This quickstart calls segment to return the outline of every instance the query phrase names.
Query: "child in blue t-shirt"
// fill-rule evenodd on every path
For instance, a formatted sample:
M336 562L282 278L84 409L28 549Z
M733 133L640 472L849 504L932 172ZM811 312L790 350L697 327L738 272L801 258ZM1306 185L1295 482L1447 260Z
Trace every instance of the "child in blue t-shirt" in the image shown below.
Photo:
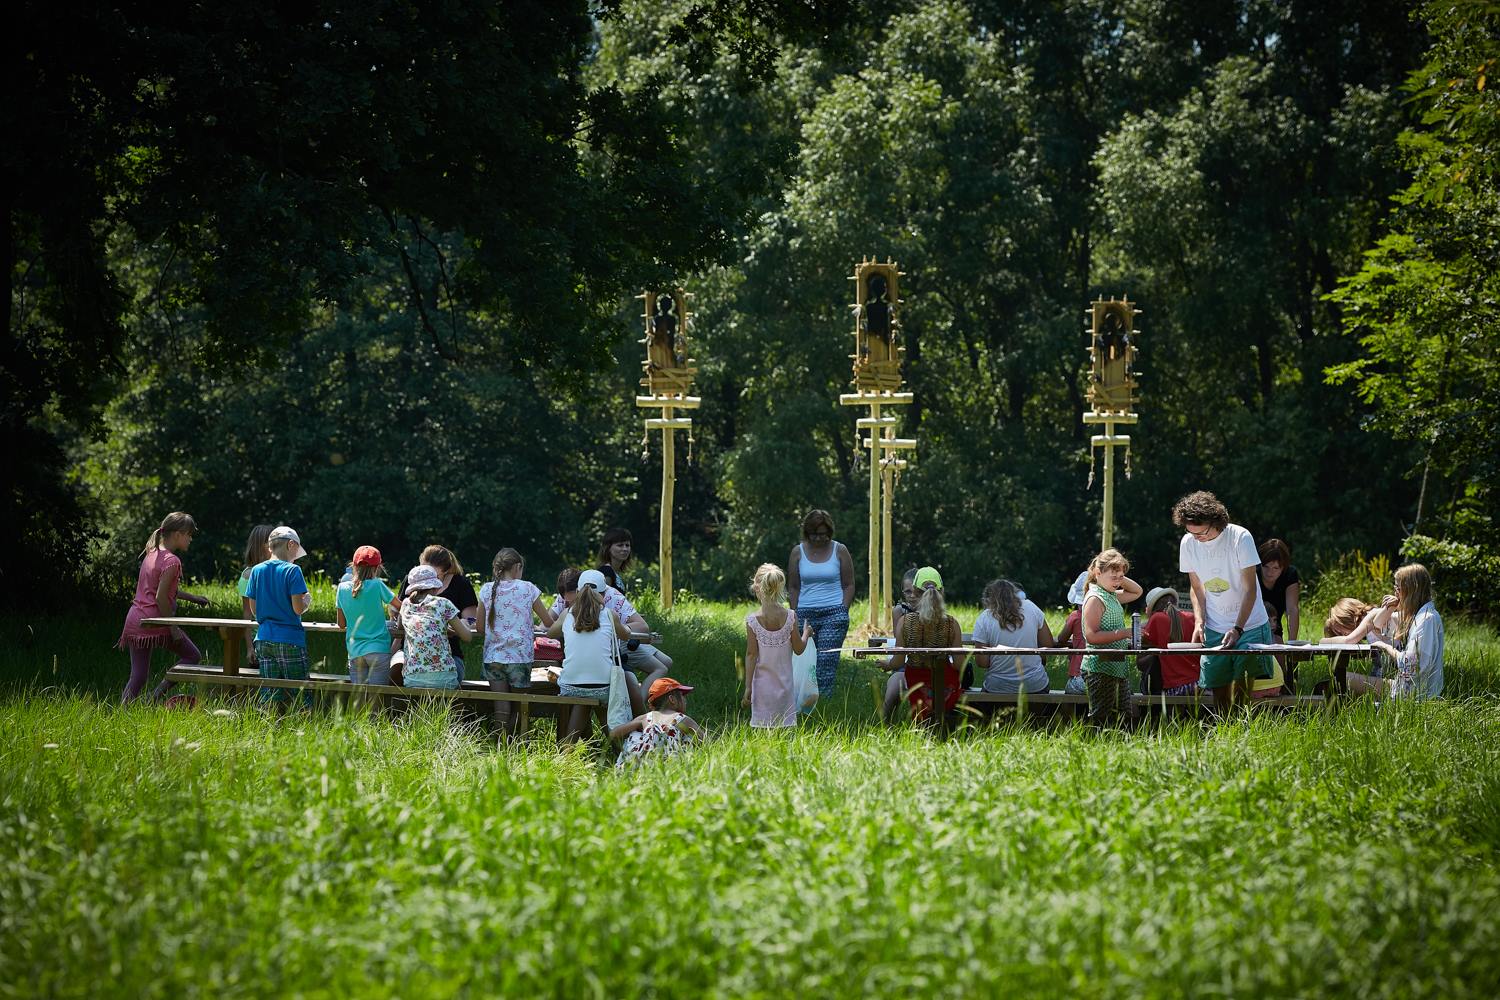
M390 685L390 674L391 644L387 623L386 609L396 595L380 577L383 572L381 552L373 546L365 545L357 548L352 561L352 578L339 584L336 595L337 621L345 630L350 682L356 684Z
M254 647L261 677L307 680L309 672L309 660L301 617L310 607L311 600L302 572L294 562L307 554L295 530L285 525L273 529L268 540L273 558L254 567L251 572L245 595L258 622ZM262 690L262 698L284 706L292 700L292 690L276 688ZM301 701L311 703L304 690Z

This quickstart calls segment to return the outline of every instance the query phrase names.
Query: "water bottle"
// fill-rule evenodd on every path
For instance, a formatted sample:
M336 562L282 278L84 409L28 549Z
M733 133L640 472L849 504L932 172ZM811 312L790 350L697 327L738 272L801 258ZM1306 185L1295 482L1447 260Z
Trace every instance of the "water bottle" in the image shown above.
M1142 636L1141 617L1139 613L1132 613L1131 620L1131 648L1136 649L1142 648Z

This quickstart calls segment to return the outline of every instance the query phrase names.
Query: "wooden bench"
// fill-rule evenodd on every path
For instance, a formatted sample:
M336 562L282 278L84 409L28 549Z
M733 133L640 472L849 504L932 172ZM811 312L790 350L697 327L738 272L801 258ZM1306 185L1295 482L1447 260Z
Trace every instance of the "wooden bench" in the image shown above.
M534 714L561 718L563 710L581 706L590 708L602 727L608 730L606 707L591 699L569 697L546 691L496 692L491 690L486 682L466 679L460 689L433 689L386 685L354 685L344 675L312 672L306 680L267 678L248 673L230 673L217 665L181 665L167 671L166 679L180 683L197 683L226 687L301 690L367 697L416 699L432 698L492 705L503 702L513 704L518 715L517 732L522 735L528 731Z
M1131 693L1132 708L1139 714L1154 712L1164 714L1194 714L1213 710L1212 695L1151 695ZM1025 702L1031 714L1039 714L1038 709L1074 717L1087 714L1087 695L1073 695L1058 690L1025 694ZM1252 700L1235 706L1268 709L1321 708L1326 701L1322 696L1277 696ZM960 696L960 704L984 705L1002 707L1018 707L1022 701L1022 695L966 690Z

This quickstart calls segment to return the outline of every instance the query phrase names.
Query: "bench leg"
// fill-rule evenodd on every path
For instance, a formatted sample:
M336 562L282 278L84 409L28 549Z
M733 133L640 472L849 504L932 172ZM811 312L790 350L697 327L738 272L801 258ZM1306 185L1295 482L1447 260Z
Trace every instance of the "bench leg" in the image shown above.
M223 671L225 675L239 675L242 658L242 630L237 628L222 627L217 630L220 636L223 646Z

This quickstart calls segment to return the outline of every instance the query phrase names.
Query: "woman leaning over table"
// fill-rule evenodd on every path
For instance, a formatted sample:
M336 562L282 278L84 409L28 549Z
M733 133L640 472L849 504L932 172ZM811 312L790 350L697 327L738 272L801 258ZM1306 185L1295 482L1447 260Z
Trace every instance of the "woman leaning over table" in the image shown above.
M465 575L456 555L445 546L434 544L426 547L420 555L419 565L431 567L437 572L441 586L434 592L454 605L467 627L468 636L456 629L448 634L448 641L457 679L457 686L462 687L466 672L462 642L467 642L477 621L478 610L478 596ZM398 602L405 599L407 586L404 582L397 595Z
M792 548L788 558L787 571L789 600L800 620L813 626L818 653L816 671L820 698L827 699L833 691L841 648L849 628L849 607L852 602L854 589L853 560L846 546L834 539L834 523L828 511L814 509L805 516L801 526L802 542Z

